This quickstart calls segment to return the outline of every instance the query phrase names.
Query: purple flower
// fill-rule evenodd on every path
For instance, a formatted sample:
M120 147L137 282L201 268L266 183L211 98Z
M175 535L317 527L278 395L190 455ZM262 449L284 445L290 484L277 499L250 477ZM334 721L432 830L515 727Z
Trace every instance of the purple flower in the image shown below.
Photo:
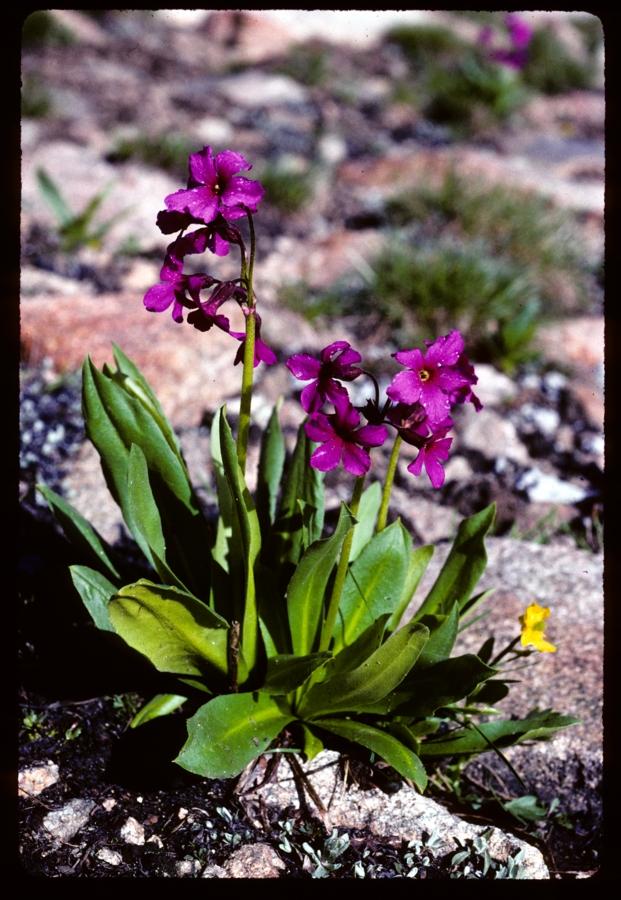
M186 235L181 236L168 248L169 252L173 246L179 245L179 250L176 255L184 256L190 254L203 252L207 249L219 256L226 256L229 252L229 243L241 244L241 235L238 229L226 221L222 216L218 215L213 222ZM161 231L166 234L183 231L193 224L202 224L201 220L181 212L163 210L158 213L156 222Z
M261 320L259 314L242 307L245 316L252 314L255 316L255 333L254 356L254 367L258 366L261 361L268 365L273 365L277 363L277 358L273 350L266 345L262 340L260 336ZM245 346L246 336L244 332L236 332L230 331L230 334L241 342L235 357L234 366L243 361Z
M338 394L334 400L335 412L328 415L318 412L313 413L305 425L306 433L311 440L322 444L311 454L310 465L321 472L333 469L341 462L346 470L352 474L358 476L365 474L370 466L370 456L366 448L380 446L387 438L387 431L384 425L367 425L360 427L360 414L351 404L348 398Z
M242 300L246 297L245 290L233 282L222 282L212 292L208 301L200 303L198 307L189 314L187 321L201 332L205 332L215 325L224 331L230 333L230 324L228 318L218 313L219 308L230 299Z
M492 45L492 29L488 26L481 31L478 38L479 44L488 49L490 58L494 61L515 69L522 69L528 61L528 47L532 38L533 30L520 16L514 13L508 13L505 17L504 22L508 32L511 45L510 48L493 50Z
M394 401L409 405L419 402L424 407L431 427L442 421L450 412L451 398L457 390L470 383L468 376L456 366L463 352L464 342L460 333L456 330L430 343L424 355L419 349L404 350L393 354L399 363L407 367L406 371L397 373L387 390L388 397Z
M347 390L334 379L352 381L362 373L362 369L354 364L361 361L361 355L346 341L336 341L322 350L319 359L307 354L295 354L287 360L286 365L296 378L303 381L314 379L302 391L300 402L305 411L311 413L319 410L326 400L335 403L337 398L347 398Z
M168 211L183 213L202 223L209 224L219 215L228 220L238 219L248 212L255 213L264 193L264 189L259 182L250 180L236 173L253 168L242 155L229 150L219 153L214 157L210 146L205 146L203 150L189 156L189 174L188 187L167 196L165 202Z
M532 38L533 32L532 28L518 15L514 13L508 13L505 18L505 24L509 32L512 44L515 49L525 49L529 44Z
M452 438L447 438L446 435L452 425L451 420L447 420L433 430L425 440L418 453L417 457L406 469L415 476L421 475L423 464L434 489L440 488L444 482L445 474L441 464L447 460Z
M160 273L160 284L151 287L144 296L143 302L147 310L157 312L166 311L172 304L172 319L179 324L183 321L183 307L192 309L201 305L200 294L201 290L214 284L217 280L207 274L183 275L183 261L168 254Z
M392 405L386 413L386 418L396 429L404 441L419 448L424 444L425 438L428 434L427 421L427 414L421 403L417 402L411 405L400 403Z

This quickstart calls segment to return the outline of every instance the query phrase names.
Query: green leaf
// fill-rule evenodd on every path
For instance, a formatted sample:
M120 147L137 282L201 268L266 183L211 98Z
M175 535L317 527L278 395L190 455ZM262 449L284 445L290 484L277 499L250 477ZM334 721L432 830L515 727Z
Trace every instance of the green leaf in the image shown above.
M240 646L249 671L253 670L257 657L259 632L254 571L254 567L261 545L260 529L256 510L239 465L235 443L223 408L219 421L220 445L224 472L232 499L231 511L233 535L240 549L244 578L244 603L241 618L241 637Z
M421 746L421 756L468 755L490 750L490 742L499 747L504 747L527 740L542 739L550 739L559 729L578 723L579 720L572 716L562 715L548 709L541 711L536 709L523 719L494 721L477 725L478 732L473 729L464 728L453 731L450 735L425 741Z
M526 795L501 803L503 809L515 817L524 824L531 822L537 822L545 819L548 813L548 808L540 803L535 795Z
M110 620L108 606L110 600L117 592L118 588L111 582L96 570L84 566L72 565L69 569L73 583L92 619L97 628L101 630L114 632L115 630Z
M358 510L356 515L357 523L354 529L352 545L350 552L350 563L354 561L373 536L381 501L382 488L379 482L374 481L364 490L361 496Z
M373 537L350 568L346 577L339 609L339 620L335 627L335 650L346 644L351 644L359 634L384 613L392 614L401 598L408 565L408 558L404 544L401 523L397 521Z
M127 471L129 452L132 442L140 446L146 457L149 470L156 471L170 490L192 513L197 514L198 509L186 468L181 458L171 447L165 434L147 406L126 390L117 380L101 373L87 357L83 370L83 402L87 434L100 454L105 475L112 494L125 514L127 498Z
M267 535L275 519L278 493L286 455L284 439L279 421L278 412L281 404L280 400L274 407L269 421L262 437L257 479L256 500L257 511L263 534Z
M321 623L324 610L324 597L332 569L336 562L346 535L354 525L355 521L345 504L341 504L339 518L334 532L330 538L314 542L305 553L297 567L287 589L287 608L293 651L296 655L307 655L312 651L316 635Z
M225 778L237 776L248 763L265 751L282 730L295 718L291 712L283 712L277 702L267 694L254 692L218 696L201 707L188 721L188 738L175 762L188 771L210 778Z
M427 785L427 777L423 763L415 753L395 737L379 729L363 723L345 719L320 719L314 721L314 725L353 742L360 744L378 755L401 775L413 782L420 792L424 791Z
M153 496L149 480L149 474L144 454L138 445L131 444L128 464L127 505L128 522L141 550L165 583L169 583L184 590L188 589L183 583L171 570L166 562L166 547L159 510Z
M399 685L413 666L428 637L428 628L418 623L409 623L394 634L359 666L347 672L341 672L312 687L303 697L298 710L301 718L308 719L328 713L350 711L361 711L383 699Z
M74 215L62 196L56 184L44 169L38 168L36 172L37 179L41 193L52 209L62 225L65 225L73 219Z
M137 582L123 587L109 603L110 620L116 632L133 648L147 657L158 670L179 675L207 677L215 675L220 682L228 670L228 623L193 595L174 587L158 585L142 579Z
M63 498L45 485L37 485L37 490L43 495L62 528L68 540L75 545L77 550L85 552L88 557L104 566L108 573L116 578L120 577L118 572L108 555L109 547L87 520L70 504Z
M448 614L454 603L458 603L460 610L468 603L474 588L485 568L487 559L484 543L484 539L492 526L495 514L495 504L491 504L480 512L463 520L459 525L458 532L447 558L432 588L416 614L417 620L427 614Z
M323 652L301 656L282 654L268 658L265 680L261 690L274 695L281 694L286 694L294 690L305 682L312 672L331 658L331 653Z
M176 694L157 694L141 708L131 721L129 727L135 728L155 718L165 716L170 714L182 706L186 702L187 697Z
M459 623L459 607L456 602L447 616L425 616L419 620L428 626L430 630L430 636L416 664L417 671L449 657L452 651L457 636Z
M328 670L330 676L356 668L364 662L380 645L385 632L389 614L383 614L364 630L352 644L346 646L337 653L330 664Z
M411 537L404 528L404 542L408 548L409 562L402 595L399 603L388 623L388 629L393 632L398 626L422 578L433 555L435 549L433 545L425 545L415 550L411 550Z
M119 346L112 342L113 352L118 371L116 375L117 379L123 377L122 383L125 390L137 398L150 411L173 451L179 458L183 462L179 441L162 408L157 397L147 381L138 368L129 357L127 357Z
M301 423L298 430L297 441L283 477L283 491L273 530L274 534L273 550L270 550L270 557L297 565L301 555L308 545L304 542L304 523L299 501L308 505L315 510L308 538L310 543L320 538L323 529L324 513L323 474L309 465L312 446Z
M316 757L324 748L324 744L311 728L300 722L303 735L303 752L307 761L309 761Z
M418 667L412 670L401 686L400 694L407 692L408 698L402 703L390 707L399 714L420 717L432 715L437 709L467 697L479 684L497 673L497 669L488 666L471 653L452 658L442 660L425 668L419 672Z

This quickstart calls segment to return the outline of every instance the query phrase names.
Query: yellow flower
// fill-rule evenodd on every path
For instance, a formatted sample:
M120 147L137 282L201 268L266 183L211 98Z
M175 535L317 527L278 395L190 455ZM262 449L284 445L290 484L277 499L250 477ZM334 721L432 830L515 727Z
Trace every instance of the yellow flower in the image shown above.
M545 620L550 616L550 609L546 607L542 607L535 603L528 606L525 611L524 615L520 616L521 632L521 645L526 647L530 645L542 652L555 652L557 647L545 640L544 632L545 624Z

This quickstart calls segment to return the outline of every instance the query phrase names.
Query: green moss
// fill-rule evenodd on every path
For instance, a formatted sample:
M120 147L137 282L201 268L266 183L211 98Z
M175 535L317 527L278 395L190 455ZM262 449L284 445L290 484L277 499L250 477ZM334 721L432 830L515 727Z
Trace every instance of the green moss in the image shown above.
M298 211L308 203L312 196L313 188L312 179L309 173L294 172L280 166L275 165L262 168L259 178L265 189L265 202L285 213L293 213Z
M188 156L195 151L195 143L183 135L167 134L149 135L143 134L132 137L118 139L107 157L109 161L118 162L124 162L130 160L136 160L151 166L163 169L173 174L183 177L187 175Z
M406 25L393 27L386 33L386 41L399 47L411 66L417 69L432 61L438 62L440 57L449 57L454 58L462 54L467 47L464 41L449 29L441 26L421 26Z
M68 46L75 43L75 36L67 27L59 23L49 10L39 10L32 13L26 18L22 30L22 47L27 48L32 48L44 46Z
M458 237L486 240L492 252L528 269L547 304L553 307L558 304L551 283L560 275L572 281L576 306L582 306L587 296L587 271L579 252L580 245L573 220L567 212L558 209L545 197L500 185L489 187L477 180L465 180L451 171L438 188L424 188L399 194L388 201L387 210L389 221L393 226L405 226L414 223L424 223L427 230L439 236L448 231Z
M593 57L586 54L583 59L579 59L568 51L565 46L554 33L551 28L546 27L535 31L528 48L528 61L522 72L522 80L530 87L547 94L557 94L576 89L587 89L592 86L595 72Z
M326 84L330 77L328 53L325 48L315 42L310 42L296 45L292 48L288 56L275 67L275 71L286 75L307 86L315 87Z
M23 117L32 118L43 118L51 112L52 108L52 102L49 94L39 79L32 77L27 77L23 80L21 95L21 113Z

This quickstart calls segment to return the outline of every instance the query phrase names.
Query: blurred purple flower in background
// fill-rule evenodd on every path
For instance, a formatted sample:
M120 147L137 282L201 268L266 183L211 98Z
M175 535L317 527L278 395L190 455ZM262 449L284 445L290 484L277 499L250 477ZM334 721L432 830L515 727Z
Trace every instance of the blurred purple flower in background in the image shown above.
M528 60L528 48L533 35L533 30L527 22L516 13L507 13L504 19L504 23L507 30L510 42L510 47L494 49L492 45L494 32L490 25L482 29L478 38L478 44L488 49L490 59L514 69L523 69Z

